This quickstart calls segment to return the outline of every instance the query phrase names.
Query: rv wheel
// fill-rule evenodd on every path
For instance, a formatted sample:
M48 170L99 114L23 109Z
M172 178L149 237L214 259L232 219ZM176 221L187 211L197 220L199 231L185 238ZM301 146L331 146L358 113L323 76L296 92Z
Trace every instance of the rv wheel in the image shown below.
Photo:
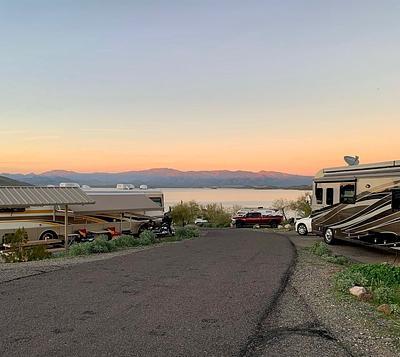
M302 223L297 226L297 232L298 234L303 236L308 234L308 232L307 228L305 224Z
M331 245L335 243L334 233L332 229L331 228L327 228L324 235L324 239L325 243Z

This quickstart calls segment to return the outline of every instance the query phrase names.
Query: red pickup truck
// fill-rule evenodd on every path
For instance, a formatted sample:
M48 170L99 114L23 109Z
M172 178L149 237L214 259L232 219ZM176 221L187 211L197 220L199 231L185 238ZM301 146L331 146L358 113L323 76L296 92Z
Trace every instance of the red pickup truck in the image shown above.
M256 225L263 226L269 226L275 228L280 224L281 224L283 220L283 216L276 214L268 215L264 215L260 212L249 212L244 215L236 216L232 217L232 225L237 228L248 227L252 227Z

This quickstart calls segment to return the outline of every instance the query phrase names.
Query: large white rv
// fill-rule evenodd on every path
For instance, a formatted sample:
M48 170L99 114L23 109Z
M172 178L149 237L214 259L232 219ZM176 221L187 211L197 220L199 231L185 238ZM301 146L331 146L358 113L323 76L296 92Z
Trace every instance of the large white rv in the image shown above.
M68 219L68 234L80 238L88 234L103 234L112 235L116 233L122 233L137 234L145 228L150 219L161 217L164 211L164 199L162 191L147 189L136 189L131 185L119 185L115 188L92 188L69 183L59 185L65 187L79 187L96 203L89 205L75 205L69 206ZM43 207L14 208L0 210L0 245L8 234L12 233L19 228L24 228L28 235L28 240L64 238L64 221L65 213L63 207L54 207L47 206Z
M316 176L313 184L312 227L314 232L324 237L325 243L332 244L338 239L352 239L368 244L373 244L393 248L400 247L400 161L390 161L388 162L323 169Z

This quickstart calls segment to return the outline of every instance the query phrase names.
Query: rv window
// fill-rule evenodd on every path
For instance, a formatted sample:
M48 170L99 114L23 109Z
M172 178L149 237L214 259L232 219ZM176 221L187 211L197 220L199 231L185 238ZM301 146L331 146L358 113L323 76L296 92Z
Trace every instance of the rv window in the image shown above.
M326 193L326 204L329 205L333 205L334 197L334 192L333 188L327 188Z
M400 189L394 189L392 192L392 209L395 210L400 210Z
M323 189L321 188L316 188L316 198L317 204L322 204L323 202Z
M342 185L340 188L340 203L350 204L354 204L356 200L355 184L345 184L347 185Z
M150 197L150 201L151 200L157 204L161 207L162 207L162 201L161 197Z

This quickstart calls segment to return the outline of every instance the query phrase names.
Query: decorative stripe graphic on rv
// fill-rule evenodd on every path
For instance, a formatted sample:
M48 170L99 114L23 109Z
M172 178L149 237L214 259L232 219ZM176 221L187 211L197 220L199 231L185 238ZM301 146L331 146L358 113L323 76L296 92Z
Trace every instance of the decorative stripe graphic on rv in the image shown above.
M375 229L382 229L387 227L390 233L389 227L395 224L400 224L400 211L396 212L392 211L392 189L399 186L400 181L396 181L375 187L373 191L369 192L364 192L356 197L356 204L337 204L315 212L312 216L313 222L316 226L320 226L329 227L333 229L340 229L349 236L355 236L367 234ZM336 220L337 216L343 216L342 220Z

